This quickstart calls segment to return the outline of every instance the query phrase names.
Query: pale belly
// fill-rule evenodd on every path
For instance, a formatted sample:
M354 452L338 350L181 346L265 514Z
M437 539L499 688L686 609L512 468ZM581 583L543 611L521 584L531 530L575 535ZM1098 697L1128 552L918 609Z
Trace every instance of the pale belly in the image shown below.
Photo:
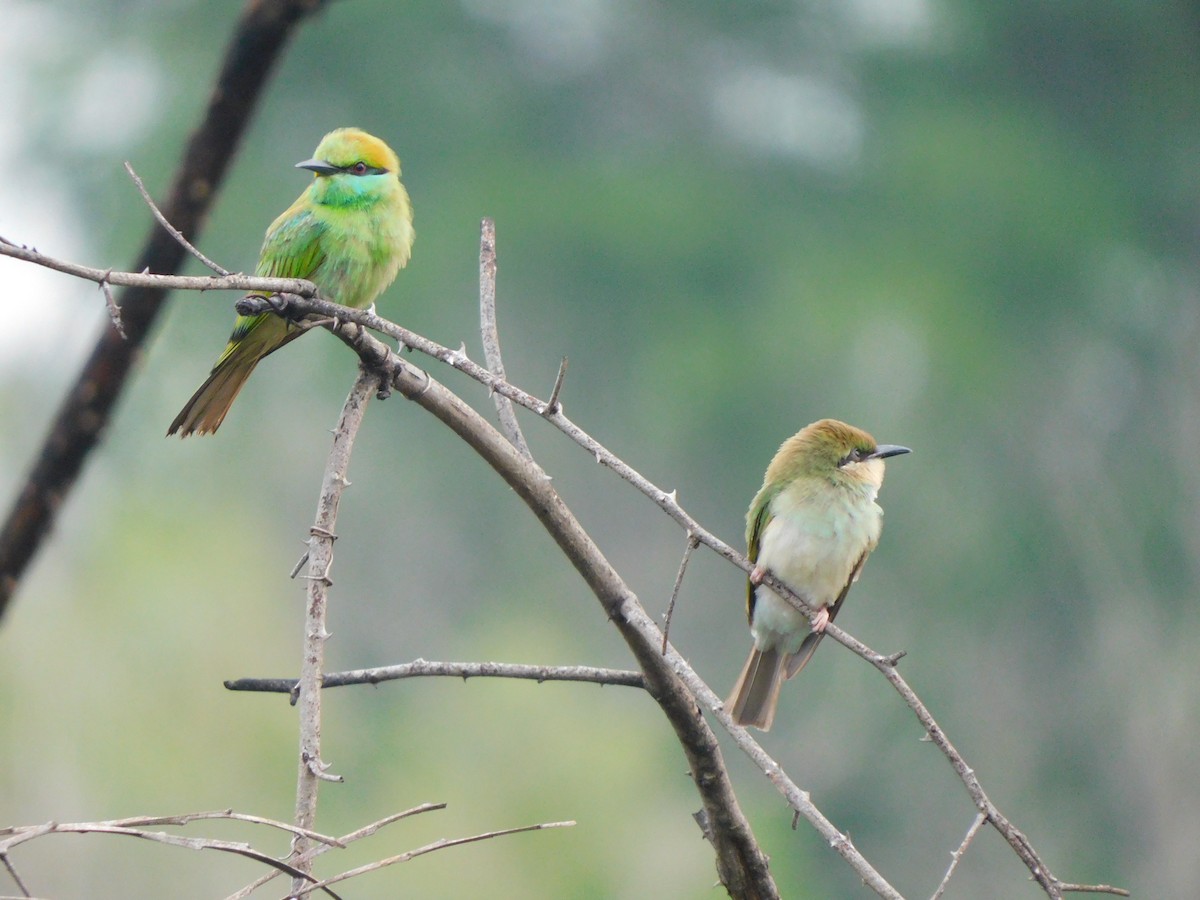
M873 491L868 494L849 494L821 509L813 509L811 504L790 504L785 496L776 497L773 517L761 536L757 564L775 574L816 609L833 604L849 581L858 562L878 542L882 512L875 502ZM810 630L809 620L766 586L757 587L752 630L759 649L777 646L787 653L795 653Z

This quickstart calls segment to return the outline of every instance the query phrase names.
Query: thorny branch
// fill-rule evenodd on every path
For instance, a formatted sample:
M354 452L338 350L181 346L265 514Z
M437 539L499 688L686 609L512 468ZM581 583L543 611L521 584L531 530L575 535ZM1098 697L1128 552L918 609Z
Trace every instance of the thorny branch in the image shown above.
M328 599L337 514L342 493L349 484L347 476L351 451L370 396L378 384L377 375L362 368L347 398L335 432L324 476L315 519L308 542L309 572L302 658L298 688L300 731L300 754L294 822L301 828L311 828L315 822L319 785L322 780L342 780L329 774L320 754L321 718L321 684L325 642L329 635L326 627ZM299 834L293 842L292 856L299 859L308 848L308 840ZM303 883L294 879L293 891L299 890Z
M174 277L111 273L64 264L3 241L0 254L16 256L96 281L106 278L115 283L146 284L139 279L151 279L163 287L279 291L285 293L290 315L305 314L323 318L325 326L353 347L368 364L389 369L395 388L442 419L487 459L534 510L607 607L648 675L651 693L667 713L694 765L721 759L714 741L708 761L701 758L707 743L683 718L675 717L664 697L672 676L681 677L691 694L720 720L738 746L751 757L797 811L804 815L857 870L880 896L900 897L855 850L848 837L838 832L744 729L735 726L724 711L722 702L672 649L662 655L670 674L656 670L643 645L652 633L659 642L662 635L615 573L585 571L600 555L584 534L579 546L576 531L582 532L549 486L547 476L528 458L506 459L513 446L496 435L502 450L486 434L496 432L450 392L364 333L364 327L387 335L413 349L463 372L484 386L543 417L605 465L646 495L693 537L748 573L751 566L744 556L699 525L670 494L652 484L566 417L559 404L551 405L506 382L469 359L463 350L451 350L367 311L342 307L317 298L311 284L296 281L285 287L278 280L238 277L191 280ZM959 776L977 808L1006 839L1050 898L1060 899L1068 890L1127 895L1122 889L1106 885L1079 885L1062 881L1049 872L1023 834L992 803L973 772L896 669L897 656L882 656L830 623L826 633L877 667L905 700ZM809 615L804 602L768 574L767 583ZM734 834L743 828L755 852L759 853L746 825L733 827ZM254 308L258 311L281 311L270 303ZM249 311L242 300L238 311ZM746 872L757 869L752 862Z
M645 680L641 672L579 666L542 666L486 662L444 662L416 660L411 663L323 674L320 687L327 688L364 684L373 684L409 678L438 676L463 678L503 678L532 680L540 683L550 681L583 682L618 686L645 687ZM298 682L294 679L243 678L224 682L224 686L230 691L271 692L293 694Z

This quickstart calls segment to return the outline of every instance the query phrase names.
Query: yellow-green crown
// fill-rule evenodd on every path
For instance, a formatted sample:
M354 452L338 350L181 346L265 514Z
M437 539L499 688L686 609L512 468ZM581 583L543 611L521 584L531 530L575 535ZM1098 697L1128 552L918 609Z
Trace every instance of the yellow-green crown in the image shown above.
M360 161L371 167L384 169L396 175L400 175L400 162L394 151L382 140L358 128L348 127L337 129L326 134L319 143L313 157L339 167L348 167Z
M868 432L835 419L823 419L808 425L784 442L770 464L766 476L768 481L791 478L805 472L832 471L855 449L865 455L875 452L877 442Z

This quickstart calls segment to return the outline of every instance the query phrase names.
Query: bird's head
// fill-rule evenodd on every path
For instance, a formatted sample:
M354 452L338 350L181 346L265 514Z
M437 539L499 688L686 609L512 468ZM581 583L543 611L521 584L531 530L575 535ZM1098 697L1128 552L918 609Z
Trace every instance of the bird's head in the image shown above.
M400 162L397 156L384 141L357 128L339 128L325 135L315 150L313 158L296 164L296 168L303 168L314 172L313 198L317 202L335 203L380 194L399 183Z
M838 481L870 481L877 485L882 482L884 465L883 459L911 452L908 447L879 443L866 431L833 419L822 419L807 426L785 442L772 461L767 473L767 481L788 480L804 477L820 477Z

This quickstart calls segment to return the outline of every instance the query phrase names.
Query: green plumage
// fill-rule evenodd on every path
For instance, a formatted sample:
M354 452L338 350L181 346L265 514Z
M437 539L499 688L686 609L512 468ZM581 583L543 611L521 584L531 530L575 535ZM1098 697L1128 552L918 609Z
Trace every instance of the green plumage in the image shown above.
M339 129L324 136L312 159L297 165L315 172L312 183L267 230L256 271L259 276L308 279L316 284L324 298L354 308L368 308L409 260L414 235L411 204L400 178L400 163L394 152L382 141L357 129ZM215 433L257 363L304 332L274 314L237 317L230 340L208 377L174 420L167 434Z

